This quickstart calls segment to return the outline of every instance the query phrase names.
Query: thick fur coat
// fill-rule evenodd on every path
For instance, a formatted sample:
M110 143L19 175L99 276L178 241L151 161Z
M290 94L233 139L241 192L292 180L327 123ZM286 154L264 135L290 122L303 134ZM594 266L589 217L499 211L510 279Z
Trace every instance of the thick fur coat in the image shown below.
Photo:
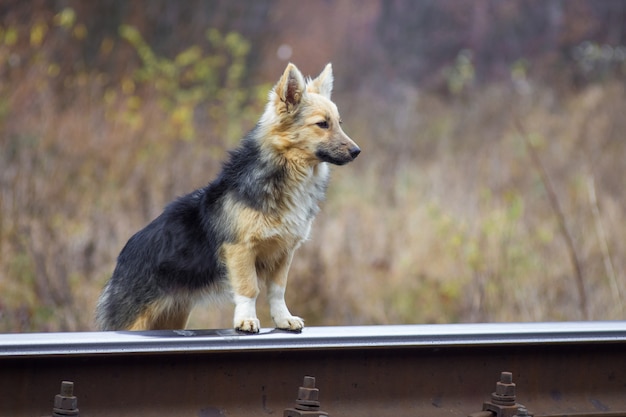
M103 330L181 329L185 327L192 308L204 299L219 296L229 297L235 303L234 326L238 331L259 332L260 324L256 314L256 301L262 281L266 284L271 316L277 328L299 331L305 326L302 319L289 313L284 298L288 272L295 250L309 236L311 225L325 194L329 176L329 164L342 165L351 161L360 153L359 147L343 132L337 106L330 100L333 80L330 63L317 78L307 81L293 64L289 64L270 94L264 113L255 127L230 154L218 177L205 187L179 198L168 205L160 216L130 238L118 257L117 264L99 299L96 314L97 325Z

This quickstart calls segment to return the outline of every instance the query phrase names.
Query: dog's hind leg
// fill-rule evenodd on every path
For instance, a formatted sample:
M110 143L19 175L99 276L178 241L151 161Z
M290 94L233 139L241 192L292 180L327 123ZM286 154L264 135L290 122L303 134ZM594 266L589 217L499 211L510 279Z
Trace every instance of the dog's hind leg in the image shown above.
M143 311L133 322L127 330L135 331L144 330L176 330L185 328L191 311L191 307L188 303L176 302L159 301L152 304Z

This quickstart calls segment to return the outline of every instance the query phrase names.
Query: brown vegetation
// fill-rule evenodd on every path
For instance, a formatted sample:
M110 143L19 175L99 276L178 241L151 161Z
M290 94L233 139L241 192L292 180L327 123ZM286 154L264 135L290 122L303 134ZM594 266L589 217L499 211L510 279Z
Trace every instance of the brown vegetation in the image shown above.
M588 3L576 1L547 27L570 28L560 39L578 45L574 61L559 60L540 48L534 61L531 48L508 62L489 60L484 46L490 32L476 32L471 40L483 46L460 45L438 65L406 77L417 63L401 61L402 48L396 48L398 67L370 67L359 74L359 65L384 57L385 43L396 39L382 26L373 25L381 43L370 51L350 52L344 37L317 58L336 62L336 99L347 131L362 147L363 155L350 166L334 171L326 203L315 224L312 239L298 251L291 272L287 297L293 313L304 317L309 325L601 319L623 319L626 290L626 195L623 188L626 175L626 99L622 45L603 48L592 36L604 41L602 30L575 35L577 10ZM270 55L261 63L258 54L280 44L280 35L260 42L223 29L203 30L197 43L179 44L177 52L159 51L149 41L150 24L122 25L94 40L86 23L89 12L50 5L25 15L5 12L0 24L0 331L91 330L95 301L125 240L159 213L166 202L207 182L215 175L226 152L256 121L280 61ZM223 306L197 310L192 316L191 327L230 327L231 309ZM360 26L369 20L403 15L393 8L413 3L399 1L385 7L371 1L356 14ZM264 2L273 23L291 9L280 2ZM434 15L464 22L451 2L444 2ZM365 48L373 32L346 25L361 35L353 44ZM526 13L485 2L505 17ZM288 20L283 35L295 30L298 21ZM324 63L304 60L313 72ZM472 15L479 23L489 7ZM90 43L91 58L81 51ZM560 76L550 71L562 65ZM346 18L348 6L338 8ZM346 37L346 29L333 32Z

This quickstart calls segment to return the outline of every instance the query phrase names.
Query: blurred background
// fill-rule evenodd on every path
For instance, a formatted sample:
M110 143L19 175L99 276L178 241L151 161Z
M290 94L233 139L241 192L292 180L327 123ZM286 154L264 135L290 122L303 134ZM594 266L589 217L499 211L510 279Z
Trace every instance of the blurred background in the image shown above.
M474 0L321 0L302 2L283 0L234 1L4 0L0 3L0 332L91 330L96 299L113 269L117 255L130 236L159 214L166 203L211 181L226 154L257 121L270 89L290 60L312 77L332 61L335 74L334 98L342 114L345 130L364 151L353 164L334 169L327 200L314 224L312 238L299 249L291 269L287 297L292 312L305 318L308 325L589 320L625 319L626 285L626 3L619 0ZM231 327L232 305L199 307L191 317L191 328ZM271 326L263 295L258 305L263 326Z

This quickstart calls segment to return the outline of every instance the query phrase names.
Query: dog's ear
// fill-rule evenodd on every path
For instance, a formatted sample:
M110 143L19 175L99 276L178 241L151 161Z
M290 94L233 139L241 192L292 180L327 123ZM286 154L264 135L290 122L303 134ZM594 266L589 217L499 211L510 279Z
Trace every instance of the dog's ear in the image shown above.
M307 91L319 94L329 99L331 98L331 96L333 85L333 80L332 65L328 63L325 68L318 77L311 81L307 85Z
M289 63L280 79L274 88L276 94L280 101L284 103L288 112L292 112L300 103L305 87L305 82L303 76L296 66L291 63Z

